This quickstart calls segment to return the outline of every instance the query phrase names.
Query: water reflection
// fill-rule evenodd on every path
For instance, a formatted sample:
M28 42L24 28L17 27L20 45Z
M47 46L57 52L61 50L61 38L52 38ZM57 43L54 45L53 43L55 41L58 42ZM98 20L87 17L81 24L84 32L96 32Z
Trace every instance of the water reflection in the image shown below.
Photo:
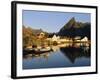
M28 59L39 58L43 58L48 59L49 55L50 57L50 52L45 52L47 53L37 54L33 54L35 53L24 55L24 59Z
M68 43L64 44L56 45L57 46L52 45L51 48L52 50L50 52L40 53L42 54L37 54L33 53L29 54L23 56L23 68L26 69L43 68L58 67L65 67L70 66L68 67L77 66L89 66L90 64L90 56L91 56L90 52L91 54L90 50L91 52L90 48L90 44L88 43ZM42 64L43 62L47 62L46 64ZM30 62L30 64L26 64L29 62ZM56 62L58 63L53 63ZM32 66L29 65L31 64Z
M71 47L67 47L65 48L60 48L60 49L65 56L73 63L74 63L77 58L84 57L90 57L90 49L87 50L87 48L85 52L84 48L75 48Z

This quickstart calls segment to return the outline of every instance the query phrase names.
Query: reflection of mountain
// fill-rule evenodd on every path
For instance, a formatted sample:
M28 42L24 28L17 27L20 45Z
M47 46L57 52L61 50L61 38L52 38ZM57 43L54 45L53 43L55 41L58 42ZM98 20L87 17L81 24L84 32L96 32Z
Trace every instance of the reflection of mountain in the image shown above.
M82 37L87 36L90 40L90 27L91 27L90 23L88 23L76 22L75 18L73 17L74 18L70 19L68 23L67 23L62 27L58 33L58 35L63 36L67 36L71 37L80 36Z
M84 51L85 47L83 49L81 48L70 47L66 47L64 48L60 48L61 52L68 58L69 58L69 59L73 64L77 58L84 57L90 57L90 49L87 50L89 51Z

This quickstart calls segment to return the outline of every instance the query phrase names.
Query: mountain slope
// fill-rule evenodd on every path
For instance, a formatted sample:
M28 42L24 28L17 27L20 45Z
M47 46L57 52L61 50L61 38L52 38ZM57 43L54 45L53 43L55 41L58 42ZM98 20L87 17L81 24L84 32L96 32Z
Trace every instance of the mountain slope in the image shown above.
M74 17L70 19L68 23L67 23L62 27L58 33L58 35L62 36L66 36L71 37L80 36L82 37L87 36L90 40L90 31L91 33L90 28L91 27L90 23L88 23L76 22L75 18Z

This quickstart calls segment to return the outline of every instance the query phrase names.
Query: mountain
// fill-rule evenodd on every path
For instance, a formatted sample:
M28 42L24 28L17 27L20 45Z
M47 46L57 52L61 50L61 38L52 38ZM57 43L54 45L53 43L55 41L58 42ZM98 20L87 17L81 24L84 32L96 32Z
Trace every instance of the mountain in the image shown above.
M91 31L90 27L91 27L90 23L87 23L77 22L74 17L72 18L62 27L58 33L58 35L63 36L71 37L80 36L82 37L87 36L90 40L90 31L91 33L90 29Z
M65 24L61 30L63 30L67 28L78 28L79 27L78 23L76 23L74 16L73 18L69 20L69 22Z

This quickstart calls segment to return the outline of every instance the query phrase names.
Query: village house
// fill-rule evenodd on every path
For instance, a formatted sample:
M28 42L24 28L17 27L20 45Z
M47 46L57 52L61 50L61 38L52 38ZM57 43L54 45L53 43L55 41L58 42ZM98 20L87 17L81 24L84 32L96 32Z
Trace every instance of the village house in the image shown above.
M68 40L64 38L61 39L60 36L53 35L53 37L49 38L47 38L48 41L55 42L58 44L62 43L63 42L67 42Z
M59 41L60 37L55 35L52 37L52 41L57 41L55 42Z
M90 46L89 41L87 37L83 37L85 38L81 39L81 42L85 42L82 44L87 47L89 47Z
M83 37L85 38L81 39L81 42L88 42L88 38L87 37Z
M41 33L38 33L37 37L40 39L44 37L45 35L45 33L43 32L39 32Z
M77 36L74 38L74 42L80 42L81 41L81 37L80 36Z

